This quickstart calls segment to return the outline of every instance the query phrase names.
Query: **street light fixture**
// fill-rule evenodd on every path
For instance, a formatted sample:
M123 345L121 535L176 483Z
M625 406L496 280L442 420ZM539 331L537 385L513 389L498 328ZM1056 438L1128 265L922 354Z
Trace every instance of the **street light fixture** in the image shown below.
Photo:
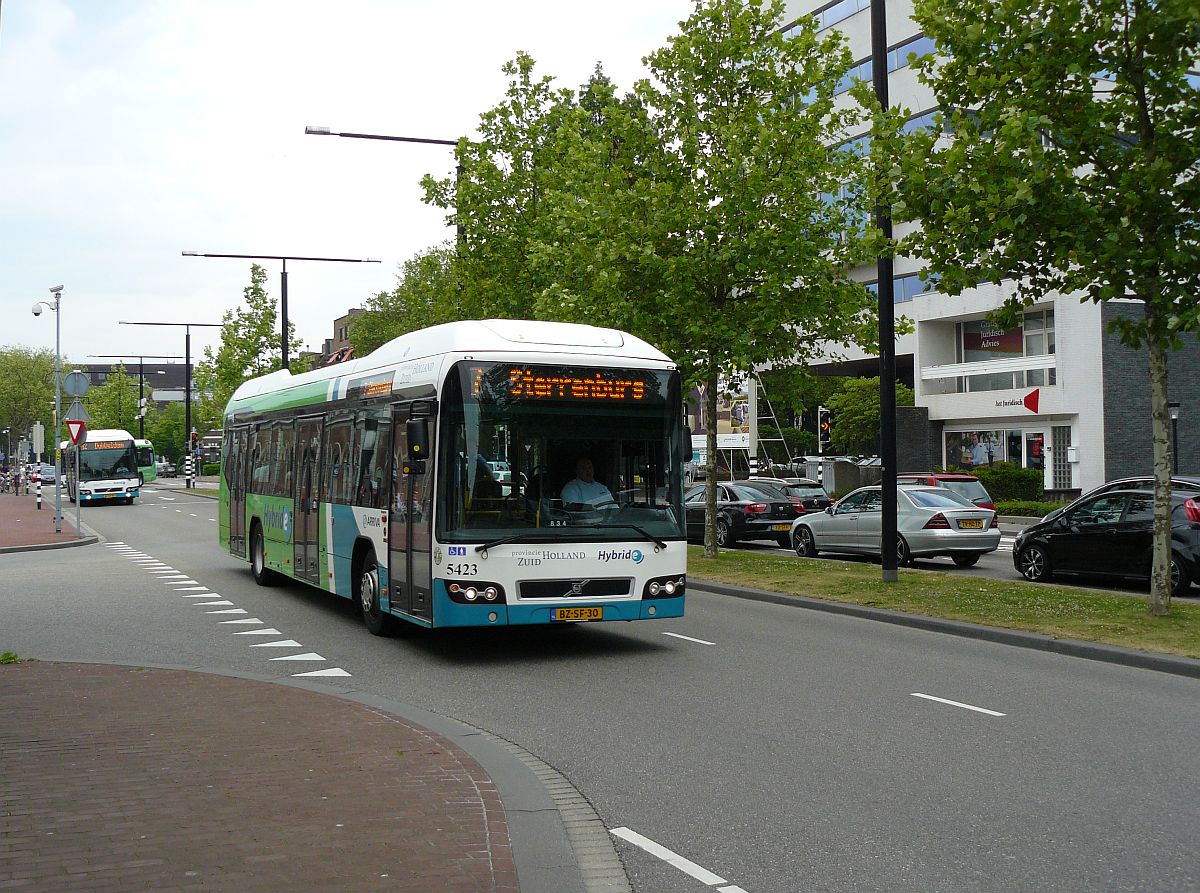
M370 258L337 258L248 254L232 254L183 251L182 256L214 258L228 258L282 260L281 287L281 364L283 369L289 369L288 334L287 277L286 263L288 260L301 261L360 263L381 263L380 259Z
M62 378L60 342L61 320L60 307L63 284L49 288L53 296L53 303L45 301L36 302L31 310L36 317L41 315L43 306L54 311L56 315L56 359L55 363L54 448L56 470L55 479L55 533L62 533L61 476L58 472L61 467L60 445L61 441L61 392ZM77 530L77 535L82 536L82 532Z
M1172 401L1168 402L1169 416L1171 421L1172 435L1172 443L1173 473L1179 474L1178 432L1178 422L1180 411L1180 403Z
M190 351L190 327L214 327L221 328L224 324L167 322L146 322L118 321L122 325L181 326L185 328L185 445L184 449L185 455L190 455L189 448L191 429L191 399L192 393ZM189 476L185 481L185 488L191 488L192 481Z

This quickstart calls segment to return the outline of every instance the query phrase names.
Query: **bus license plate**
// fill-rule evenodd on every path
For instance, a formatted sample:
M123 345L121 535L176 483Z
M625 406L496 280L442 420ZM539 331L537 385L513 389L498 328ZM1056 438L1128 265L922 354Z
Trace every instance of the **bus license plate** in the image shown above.
M963 529L981 529L983 526L983 521L978 519L965 519L960 521L959 526Z
M603 619L602 607L597 606L589 607L560 607L552 610L552 621L599 621Z
M779 524L775 524L772 526L772 530L778 532L786 532L791 530L791 523L781 523Z

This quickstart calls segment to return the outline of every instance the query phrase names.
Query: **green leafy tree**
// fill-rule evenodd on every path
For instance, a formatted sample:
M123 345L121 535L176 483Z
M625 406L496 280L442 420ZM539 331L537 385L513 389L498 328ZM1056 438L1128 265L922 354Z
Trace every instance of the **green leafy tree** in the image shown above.
M804 19L786 40L781 34L783 3L734 0L700 0L677 34L645 60L654 79L637 83L633 96L619 101L610 85L594 82L588 105L575 106L557 132L543 211L552 223L532 257L552 284L538 295L539 315L617 326L645 338L678 361L689 384L705 384L709 418L715 418L719 381L768 363L797 363L822 341L871 341L871 296L846 273L867 254L861 226L861 159L852 153L830 151L828 145L844 139L859 113L835 106L832 90L853 61L838 35L817 36L814 23ZM715 474L710 466L705 552L715 556ZM715 428L710 428L707 456L716 461Z
M146 435L153 443L157 454L170 460L178 466L182 460L185 447L185 410L182 403L174 402L161 409L151 409L146 418Z
M825 405L832 411L831 438L830 448L833 453L850 455L875 454L879 451L880 425L880 377L869 378L845 378L840 380L838 389L827 397ZM914 406L914 391L901 383L896 383L896 406Z
M244 382L282 368L277 304L265 289L266 272L259 264L252 264L250 284L243 291L244 306L223 314L220 347L214 352L210 346L205 348L202 361L196 365L194 381L201 394L199 405L199 422L193 418L193 425L199 430L209 427L219 427L223 411L234 391ZM308 364L298 356L304 345L296 342L294 323L288 322L289 342L298 357L289 363L292 373L302 372Z
M1197 175L1198 92L1186 76L1200 54L1200 17L1195 0L916 0L914 17L943 54L918 63L921 79L932 88L953 140L929 132L916 134L896 157L900 176L895 212L898 219L920 220L923 226L904 247L927 258L946 292L957 293L981 280L1015 279L1017 291L997 320L1010 327L1023 306L1058 293L1079 294L1086 301L1130 300L1140 303L1141 315L1114 324L1127 345L1148 348L1155 476L1155 540L1149 613L1161 616L1169 611L1170 554L1167 354L1185 343L1194 349L1200 322L1200 179Z
M137 428L136 423L139 397L137 379L129 376L123 364L118 364L111 367L104 384L90 388L82 399L91 417L88 428L95 429L116 428L134 432Z
M0 350L0 429L10 429L14 450L20 438L30 431L34 422L41 422L45 427L46 453L52 453L54 449L53 413L55 356L53 352L22 347L5 347ZM7 450L7 441L0 441L0 449Z
M480 116L477 141L460 140L456 153L459 169L456 177L440 181L427 176L422 180L427 202L449 210L462 232L456 263L459 290L456 318L532 318L535 297L546 284L530 261L530 246L540 233L547 179L558 162L552 147L563 116L574 105L570 91L553 88L550 77L534 78L534 60L523 52L502 68L509 81L504 101Z
M349 336L356 356L365 355L395 337L430 326L460 319L460 291L454 267L455 249L453 245L443 245L421 252L403 263L394 291L378 293L366 300L366 312L352 320Z

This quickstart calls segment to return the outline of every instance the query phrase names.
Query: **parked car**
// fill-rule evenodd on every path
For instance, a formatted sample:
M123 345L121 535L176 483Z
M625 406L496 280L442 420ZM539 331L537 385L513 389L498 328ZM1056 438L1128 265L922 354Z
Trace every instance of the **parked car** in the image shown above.
M797 506L789 499L781 495L774 495L739 482L717 482L717 503L716 536L718 546L729 547L743 540L773 540L786 547L790 542L792 522L799 512ZM704 484L689 488L685 493L684 498L688 537L692 539L702 539L704 530L706 506L705 500L706 488Z
M1062 573L1124 579L1148 580L1151 574L1153 537L1153 491L1148 489L1112 490L1078 500L1054 518L1028 527L1017 536L1013 548L1014 567L1029 581L1045 582ZM1193 580L1200 581L1200 494L1173 493L1171 519L1172 595L1186 595Z
M1116 479L1093 489L1067 505L1053 510L1042 518L1043 522L1052 520L1066 511L1070 511L1091 497L1116 490L1153 489L1155 479L1151 476L1138 476ZM1173 475L1171 480L1172 492L1195 494L1200 493L1200 476L1192 475Z
M900 565L911 564L914 559L948 556L960 567L973 566L982 555L997 549L1001 535L994 510L980 507L946 488L911 485L897 488L897 558ZM882 487L875 485L856 489L820 514L804 514L793 523L792 540L796 553L802 557L815 557L821 552L880 555L882 530Z
M897 475L897 484L944 487L958 494L980 508L995 509L994 501L978 477L964 473L932 472L905 472Z
M832 500L819 482L807 478L797 477L775 477L753 476L747 479L746 484L764 483L772 485L782 490L789 498L806 512L813 511L822 511L832 504Z

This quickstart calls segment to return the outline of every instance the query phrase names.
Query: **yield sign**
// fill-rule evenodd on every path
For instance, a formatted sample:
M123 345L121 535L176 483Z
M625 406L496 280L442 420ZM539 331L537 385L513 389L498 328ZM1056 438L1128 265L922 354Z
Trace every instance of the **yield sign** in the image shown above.
M86 434L87 430L86 421L75 419L66 420L66 424L72 444L78 445L86 440Z

